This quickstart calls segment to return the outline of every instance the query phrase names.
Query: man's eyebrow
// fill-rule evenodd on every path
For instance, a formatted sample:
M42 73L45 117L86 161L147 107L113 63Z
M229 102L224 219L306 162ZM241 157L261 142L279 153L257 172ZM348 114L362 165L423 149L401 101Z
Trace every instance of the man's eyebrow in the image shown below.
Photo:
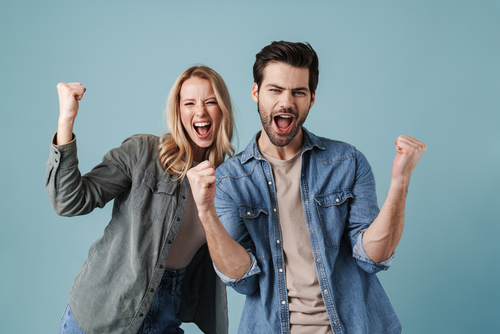
M309 91L309 88L307 87L296 87L298 88L293 88L292 91ZM285 90L286 89L275 84L267 84L266 87L273 87L281 90Z

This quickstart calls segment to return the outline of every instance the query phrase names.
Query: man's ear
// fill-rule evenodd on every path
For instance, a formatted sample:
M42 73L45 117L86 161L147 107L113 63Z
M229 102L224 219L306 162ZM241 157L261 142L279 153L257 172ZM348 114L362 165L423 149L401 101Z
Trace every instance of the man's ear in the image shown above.
M315 102L315 97L316 91L311 94L311 100L309 109L310 107L311 109L314 104Z
M255 83L254 82L251 92L252 99L257 103L258 102L258 98L259 88L257 84Z

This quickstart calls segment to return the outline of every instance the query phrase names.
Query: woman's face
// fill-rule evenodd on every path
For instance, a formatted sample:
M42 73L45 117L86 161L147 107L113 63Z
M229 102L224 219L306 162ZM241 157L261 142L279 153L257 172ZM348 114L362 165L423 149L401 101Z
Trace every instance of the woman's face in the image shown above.
M192 142L192 146L195 161L200 162L207 148L211 146L215 139L220 123L222 116L221 110L217 102L216 97L211 84L208 80L197 77L191 77L182 84L180 92L180 113L182 124Z

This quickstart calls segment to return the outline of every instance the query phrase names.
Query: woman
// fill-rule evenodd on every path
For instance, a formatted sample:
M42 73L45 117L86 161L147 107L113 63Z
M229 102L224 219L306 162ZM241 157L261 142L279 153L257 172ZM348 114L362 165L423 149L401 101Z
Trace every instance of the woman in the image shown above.
M170 91L166 111L170 132L159 138L152 135L135 135L126 139L120 147L111 150L103 157L103 161L84 176L80 176L76 151L76 140L72 133L74 121L78 111L78 101L82 99L85 89L80 83L58 83L60 110L58 131L54 137L47 166L46 185L54 210L60 215L71 216L86 214L114 199L112 217L101 238L90 247L88 258L75 277L68 305L62 318L59 333L184 333L179 327L182 321L193 321L206 333L227 333L227 308L225 287L216 276L207 249L204 231L199 219L186 176L187 171L194 164L208 159L214 166L220 165L227 155L234 153L231 141L234 122L229 94L223 79L213 70L204 66L194 66L182 73Z

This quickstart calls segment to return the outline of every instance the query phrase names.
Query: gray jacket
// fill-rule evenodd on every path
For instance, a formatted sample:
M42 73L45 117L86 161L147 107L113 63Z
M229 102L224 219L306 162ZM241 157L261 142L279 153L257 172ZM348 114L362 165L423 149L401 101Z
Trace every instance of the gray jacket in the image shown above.
M67 144L59 146L52 144L48 161L45 183L52 205L58 215L71 216L87 214L97 207L102 208L109 201L114 199L112 218L101 237L90 247L87 260L77 274L73 284L69 304L76 320L87 334L102 333L136 333L148 311L163 274L170 250L184 216L190 188L186 177L182 183L175 182L160 164L157 150L159 138L152 135L135 135L126 139L120 147L111 150L103 157L103 161L82 177L78 168L76 139ZM216 275L206 245L199 250L186 270L183 286L181 307L178 315L183 322L194 322L206 333L228 333L227 302L225 286Z

